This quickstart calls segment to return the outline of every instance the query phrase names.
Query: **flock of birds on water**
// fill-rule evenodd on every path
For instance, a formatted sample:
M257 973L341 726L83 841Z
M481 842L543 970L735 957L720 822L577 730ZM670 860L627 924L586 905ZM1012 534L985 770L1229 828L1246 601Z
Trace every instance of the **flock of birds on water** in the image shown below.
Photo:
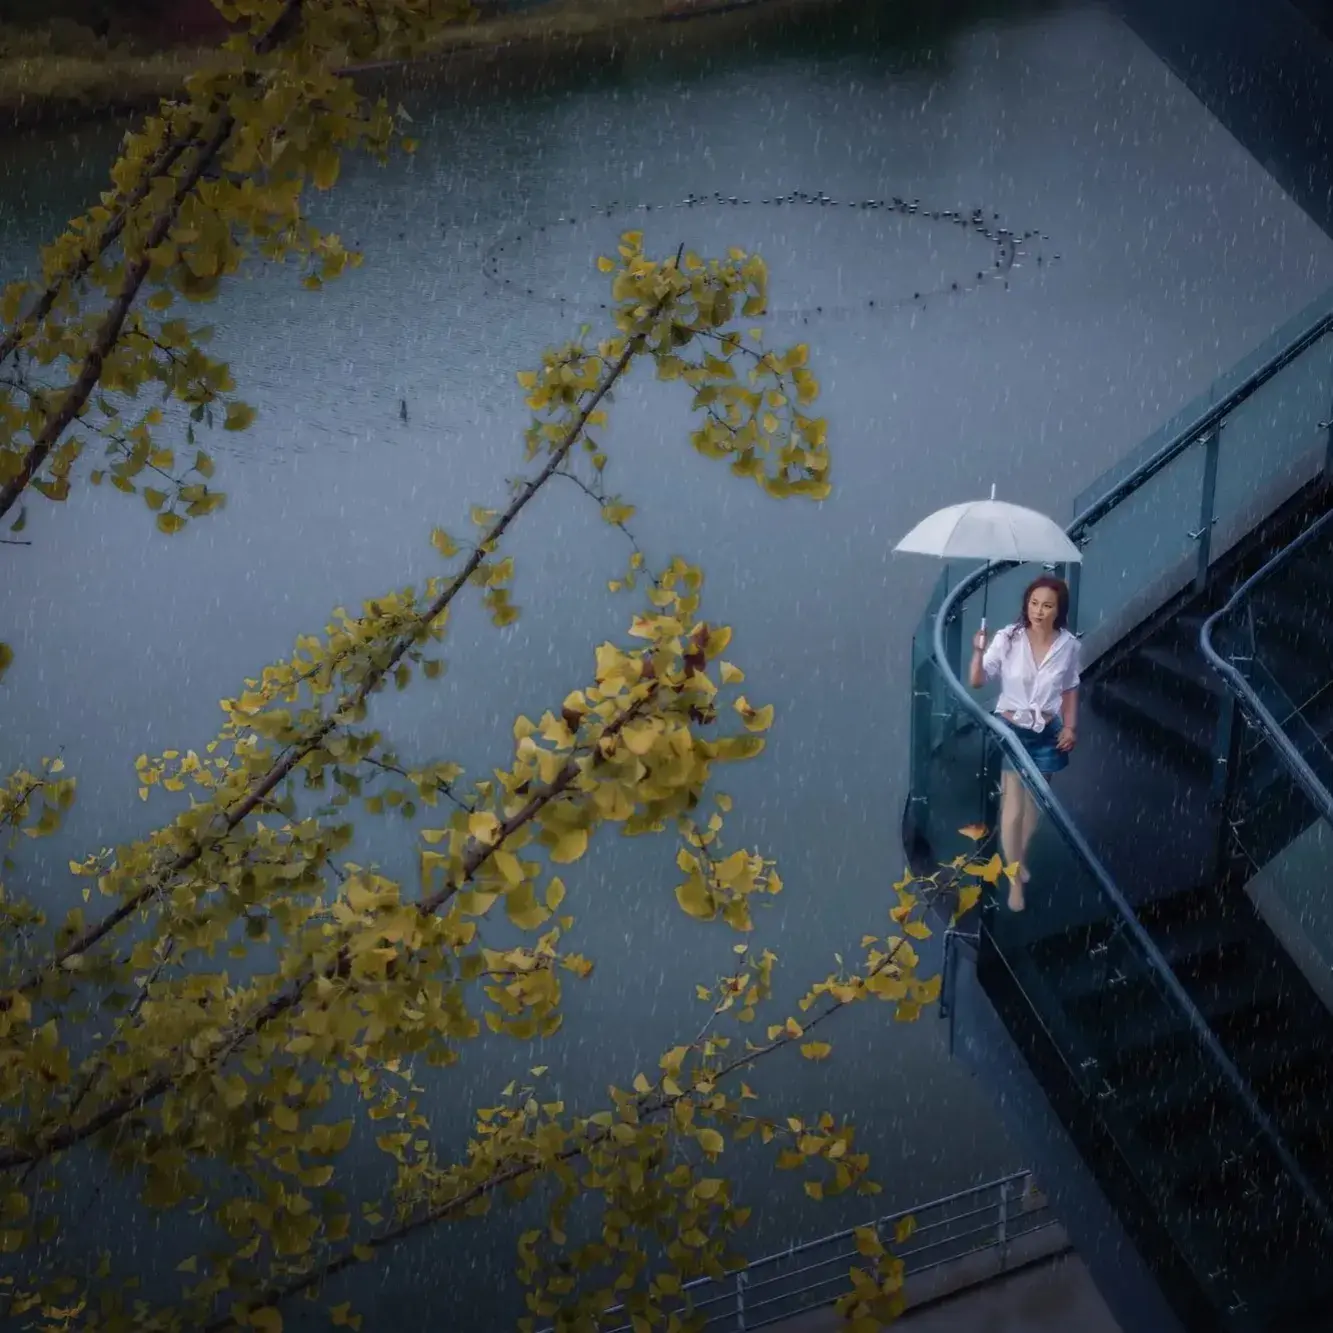
M631 204L618 201L591 207L584 213L564 214L492 243L483 254L480 268L488 280L512 294L562 309L607 310L609 304L543 292L504 271L508 264L530 239L596 218L629 220L636 214L666 213L674 209L762 206L803 206L892 213L965 229L992 245L991 265L976 269L974 279L952 279L945 285L914 291L910 297L863 297L850 304L770 308L770 316L797 318L808 324L810 317L858 312L890 312L908 305L922 308L930 297L960 295L979 290L984 285L999 281L1007 291L1011 270L1029 252L1024 248L1034 241L1049 241L1050 237L1036 229L1016 230L1001 225L997 211L923 207L919 198L886 197L839 200L822 191L793 190L785 194L763 195L755 199L715 191L707 194L690 193L676 202ZM1032 256L1038 266L1061 260L1058 252L1048 258L1038 252ZM399 399L399 417L404 424L410 420L406 399Z
M975 279L953 279L945 286L912 292L911 297L863 297L851 304L772 308L770 315L800 317L808 323L809 316L867 310L887 311L907 305L922 305L930 296L966 293L995 280L1008 287L1009 275L1016 262L1026 253L1024 246L1035 239L1045 241L1050 237L1034 229L1019 231L999 225L1000 213L976 208L970 210L924 208L920 200L897 197L840 200L825 193L794 190L788 193L750 198L715 191L709 194L687 194L683 199L665 204L615 202L559 217L494 242L484 253L481 269L489 280L515 294L564 308L608 309L608 304L544 292L507 273L509 262L535 237L599 217L629 219L635 214L664 213L671 210L764 205L771 207L802 206L856 210L867 213L881 211L964 228L992 245L991 265L975 270ZM1034 255L1037 265L1046 263L1044 254Z

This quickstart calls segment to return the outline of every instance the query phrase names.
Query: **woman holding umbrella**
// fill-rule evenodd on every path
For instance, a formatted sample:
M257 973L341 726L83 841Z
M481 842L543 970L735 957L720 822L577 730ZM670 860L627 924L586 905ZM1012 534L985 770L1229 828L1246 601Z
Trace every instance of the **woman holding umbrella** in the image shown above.
M999 631L987 646L984 627L975 635L968 684L980 689L988 679L1000 678L1001 688L995 709L1010 725L1039 770L1048 777L1066 767L1077 740L1078 687L1080 682L1080 643L1067 627L1069 592L1064 580L1046 574L1031 581L1023 595L1019 619ZM1001 777L1000 840L1005 866L1018 866L1009 883L1009 909L1020 912L1025 907L1023 887L1030 877L1024 860L1037 825L1038 807L1019 776L1006 759Z
M992 562L1066 564L1082 562L1082 551L1056 522L1038 511L997 500L994 485L989 499L948 506L925 517L894 548L951 560L979 559L988 562L982 587L981 628L975 638L968 682L976 689L998 675L1002 688L996 709L1030 753L1039 770L1049 775L1066 766L1076 740L1080 641L1068 630L1069 590L1063 580L1046 574L1033 580L1024 593L1018 621L1000 631L987 648L985 628ZM1001 846L1006 866L1018 866L1010 882L1009 907L1017 912L1024 907L1023 886L1029 877L1024 860L1037 823L1038 810L1018 774L1006 763L1002 777ZM939 660L940 670L957 671L957 665ZM984 736L980 779L984 782Z

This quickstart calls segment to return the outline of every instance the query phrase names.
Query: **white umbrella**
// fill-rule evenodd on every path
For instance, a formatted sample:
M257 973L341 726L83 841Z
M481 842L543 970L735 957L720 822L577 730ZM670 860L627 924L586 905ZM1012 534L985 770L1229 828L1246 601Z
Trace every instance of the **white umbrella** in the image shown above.
M1049 563L1080 562L1083 554L1056 522L1038 511L996 500L993 485L990 498L941 508L923 519L895 546L894 550L950 558ZM983 604L982 629L985 625L985 608ZM982 599L988 597L988 581Z

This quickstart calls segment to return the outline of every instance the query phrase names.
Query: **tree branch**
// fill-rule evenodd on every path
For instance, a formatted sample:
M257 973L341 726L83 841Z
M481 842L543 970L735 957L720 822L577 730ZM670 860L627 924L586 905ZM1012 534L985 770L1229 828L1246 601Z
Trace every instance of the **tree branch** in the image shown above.
M120 208L103 229L92 246L84 252L72 267L52 282L42 293L32 308L15 323L0 339L0 366L22 345L24 325L41 323L50 313L63 290L85 276L96 260L116 243L134 211L148 196L156 179L169 172L186 149L197 143L204 126L205 120L195 119L181 132L164 144L153 161L147 166L142 180L126 198ZM288 0L282 12L265 34L253 44L256 55L267 55L290 36L300 16L303 0ZM216 150L204 165L205 170L216 155Z
M369 754L362 757L362 761L385 772L393 773L411 781L413 777L406 769ZM469 813L474 813L474 807L457 796L451 783L438 779L435 784L436 789L458 808Z
M96 260L116 243L133 211L147 198L156 179L169 172L185 149L197 138L203 127L195 121L185 132L166 143L146 170L142 181L127 197L122 207L104 228L91 248L83 253L73 267L53 281L41 294L31 309L17 320L13 327L0 338L0 364L4 363L22 344L24 326L40 324L50 313L63 290L83 278Z
M383 664L369 669L363 681L304 740L293 746L223 817L223 825L212 837L225 837L253 812L287 775L333 731L343 713L358 708L411 648L421 625L431 623L458 596L484 560L486 550L498 541L556 472L587 426L589 418L644 345L646 329L625 340L625 348L603 377L539 473L520 490L445 590L429 605L411 632L402 634ZM84 953L165 888L170 879L197 862L213 838L202 838L176 857L136 893L61 948L46 963L20 979L18 990L31 990L68 958ZM670 302L670 293L655 303L644 322L648 326Z
M78 376L66 393L60 407L50 416L31 444L16 475L0 487L0 518L18 501L67 427L78 417L99 382L104 362L116 345L129 312L152 266L150 252L165 240L183 202L193 191L208 164L230 136L235 124L230 114L225 114L187 172L181 177L171 203L159 216L145 239L143 256L126 268L120 289L84 359Z
M414 644L419 626L434 621L450 604L484 560L486 549L494 544L555 472L581 435L588 420L643 346L646 330L630 336L620 357L611 365L543 467L516 496L451 582L420 616L416 628L401 635L382 665L371 667L363 681L305 739L289 748L247 795L221 817L222 827L180 854L120 906L58 950L45 964L27 974L18 984L19 991L32 990L69 957L86 952L163 889L172 877L193 866L213 840L230 834L337 726L341 715L360 706ZM672 298L667 294L653 306L644 324L649 325Z
M278 1304L365 1260L358 1258L354 1249L363 1246L373 1253L394 1244L420 1230L460 1214L479 1198L493 1194L516 1180L542 1172L555 1165L577 1160L612 1137L611 1128L592 1127L583 1140L542 1161L524 1161L498 1171L440 1204L377 1235L370 1236L310 1272L265 1289L250 1303L256 1307ZM810 1031L856 1001L834 1000L804 1026L800 1038L785 1033L761 1046L753 1047L707 1075L713 1086L762 1058L805 1039ZM638 1097L635 1108L641 1121L655 1119L671 1111L677 1103L697 1094L696 1087L672 1095L658 1088ZM242 1326L229 1314L207 1325L204 1333L228 1333ZM901 941L866 975L871 978L890 966L907 941Z
M160 1097L178 1080L176 1071L160 1073L142 1087L111 1102L82 1124L67 1122L44 1139L38 1139L30 1147L0 1150L0 1172L34 1164L84 1141ZM464 888L505 841L572 785L582 770L579 761L570 758L551 782L543 786L513 815L500 824L494 843L475 842L464 858L461 875L416 905L423 916L434 914ZM300 1002L307 988L320 976L334 979L351 959L345 944L331 963L321 971L310 968L276 994L234 1030L207 1059L207 1067L223 1066L246 1042ZM601 730L600 737L616 735L643 711L662 687L653 681L647 691Z

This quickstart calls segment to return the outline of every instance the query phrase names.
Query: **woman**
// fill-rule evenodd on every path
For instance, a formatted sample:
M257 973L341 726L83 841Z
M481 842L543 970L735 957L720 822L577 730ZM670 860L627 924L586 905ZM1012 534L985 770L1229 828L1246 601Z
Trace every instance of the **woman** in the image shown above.
M975 635L968 683L977 688L999 675L1002 688L995 711L1007 720L1039 770L1048 777L1066 767L1077 739L1080 642L1067 628L1069 597L1066 582L1050 575L1036 578L1024 592L1020 620L998 631L988 649L984 629ZM1006 758L1002 772L1000 834L1005 866L1017 868L1009 880L1009 908L1019 912L1025 907L1023 889L1030 876L1024 861L1038 820L1038 806Z

